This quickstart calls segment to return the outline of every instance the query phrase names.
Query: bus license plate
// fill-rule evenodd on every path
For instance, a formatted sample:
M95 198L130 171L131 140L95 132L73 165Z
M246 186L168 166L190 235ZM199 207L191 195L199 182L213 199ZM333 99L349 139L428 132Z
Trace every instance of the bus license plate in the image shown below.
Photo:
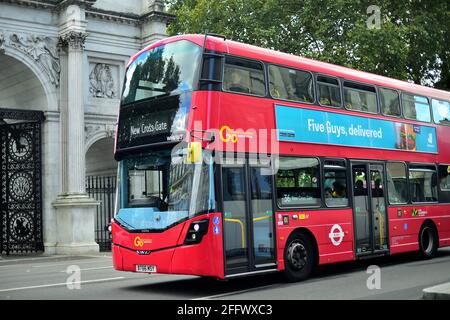
M136 265L136 272L152 273L156 273L157 271L157 269L155 265Z

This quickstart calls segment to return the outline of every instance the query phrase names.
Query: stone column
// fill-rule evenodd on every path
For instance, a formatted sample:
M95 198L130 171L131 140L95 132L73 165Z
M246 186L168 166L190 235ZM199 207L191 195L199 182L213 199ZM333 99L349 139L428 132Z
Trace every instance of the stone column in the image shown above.
M69 30L61 35L60 41L61 45L67 52L67 88L61 88L67 91L67 101L61 105L62 123L62 170L62 192L53 204L57 211L57 234L58 242L56 248L56 254L78 254L98 252L99 247L95 240L95 215L98 202L88 197L85 191L85 153L83 87L83 52L86 33L78 31Z
M83 91L83 52L86 35L85 33L71 31L61 37L61 42L66 45L68 56L67 60L68 64L67 68L68 76L66 124L66 150L67 156L65 160L68 170L65 183L66 193L73 195L85 195L85 175L84 116Z

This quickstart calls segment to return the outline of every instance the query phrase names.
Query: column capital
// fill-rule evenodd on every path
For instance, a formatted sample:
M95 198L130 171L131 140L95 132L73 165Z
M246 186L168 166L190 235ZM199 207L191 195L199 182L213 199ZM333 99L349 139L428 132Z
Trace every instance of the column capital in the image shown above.
M83 50L84 48L85 42L87 35L87 33L82 32L70 31L66 33L61 35L59 39L59 45L63 47L68 47L68 49L77 50Z
M149 11L165 12L165 5L163 0L147 0L147 4Z

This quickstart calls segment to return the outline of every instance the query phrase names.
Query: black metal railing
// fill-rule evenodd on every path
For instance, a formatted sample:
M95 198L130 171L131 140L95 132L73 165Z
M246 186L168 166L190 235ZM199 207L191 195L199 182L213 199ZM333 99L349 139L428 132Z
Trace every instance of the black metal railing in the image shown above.
M111 251L111 234L107 228L113 216L116 188L116 176L88 176L86 179L86 191L90 197L100 202L100 204L97 208L97 212L95 222L95 238L100 247L100 251Z

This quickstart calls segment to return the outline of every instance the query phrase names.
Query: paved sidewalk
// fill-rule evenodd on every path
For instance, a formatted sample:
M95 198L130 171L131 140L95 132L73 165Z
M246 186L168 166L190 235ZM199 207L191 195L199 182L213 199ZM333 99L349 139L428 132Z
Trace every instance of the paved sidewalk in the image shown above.
M54 262L72 260L78 259L99 258L108 258L112 259L111 252L100 252L98 253L87 254L73 255L51 255L44 253L37 253L18 255L0 255L1 265L6 265L20 263L26 263L31 261L36 262Z
M423 299L428 300L450 300L450 282L443 284L423 289Z
M38 253L22 254L0 255L0 259L7 260L29 259L44 258L51 258L74 257L111 257L113 253L109 252L101 252L86 254L69 255L61 254L49 254L41 252Z

